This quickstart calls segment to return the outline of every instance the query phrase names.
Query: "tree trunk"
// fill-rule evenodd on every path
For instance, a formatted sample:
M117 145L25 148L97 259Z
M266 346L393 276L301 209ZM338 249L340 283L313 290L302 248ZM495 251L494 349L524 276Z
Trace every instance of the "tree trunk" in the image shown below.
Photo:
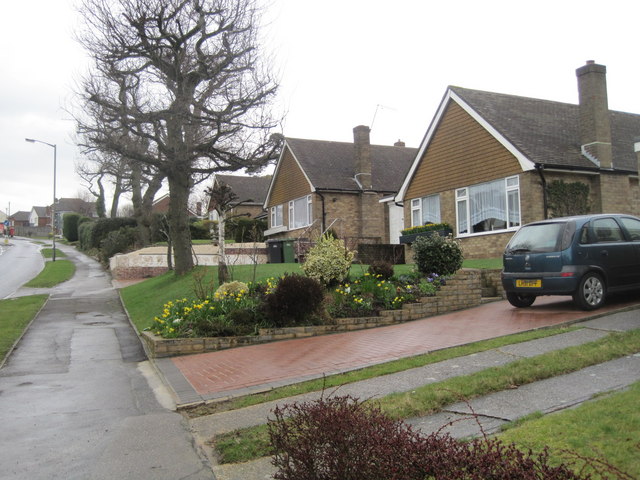
M169 203L169 229L173 247L175 263L175 272L179 275L183 275L189 272L194 266L192 254L191 238L189 229L188 206L188 201L190 189L190 173L187 168L182 169L176 168L167 176L170 194Z
M219 251L218 272L218 276L219 286L225 283L229 280L229 276L226 259L225 244L225 221L226 223L225 213L221 211L218 211L218 239Z

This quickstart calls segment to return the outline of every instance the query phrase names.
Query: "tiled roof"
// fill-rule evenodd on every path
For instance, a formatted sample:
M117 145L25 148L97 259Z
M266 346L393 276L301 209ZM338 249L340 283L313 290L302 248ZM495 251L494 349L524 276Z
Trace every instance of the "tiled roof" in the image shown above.
M36 206L34 206L33 209L38 217L49 217L49 214L48 207Z
M56 204L56 212L67 212L82 213L86 214L95 212L95 203L85 201L79 198L59 198Z
M237 200L245 205L262 205L265 201L271 180L271 176L261 176L263 177L251 176L221 175L216 174L216 181L221 181L230 186L232 190L237 196Z
M313 185L317 189L331 189L353 191L361 191L355 180L355 147L353 143L287 138L286 142ZM417 152L416 148L371 145L372 179L372 189L379 192L397 192Z
M14 220L19 222L24 221L29 221L30 219L30 212L26 211L19 211L12 214L10 218Z
M533 162L550 166L586 168L592 168L596 165L580 154L579 106L577 105L454 87L450 87L451 91L456 94L504 137ZM637 162L634 150L634 139L640 136L640 115L615 111L610 111L613 155L613 166L615 170L637 171Z

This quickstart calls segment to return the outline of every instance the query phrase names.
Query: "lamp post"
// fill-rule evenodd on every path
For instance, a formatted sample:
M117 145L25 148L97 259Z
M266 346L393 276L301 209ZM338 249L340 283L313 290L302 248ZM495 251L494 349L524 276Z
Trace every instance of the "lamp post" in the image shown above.
M56 239L55 216L56 190L56 159L57 149L56 144L52 144L42 141L36 139L26 138L25 137L25 141L32 143L39 143L47 145L53 148L54 171L53 172L53 202L51 212L51 220L53 236L53 250L52 261L55 262L56 260Z

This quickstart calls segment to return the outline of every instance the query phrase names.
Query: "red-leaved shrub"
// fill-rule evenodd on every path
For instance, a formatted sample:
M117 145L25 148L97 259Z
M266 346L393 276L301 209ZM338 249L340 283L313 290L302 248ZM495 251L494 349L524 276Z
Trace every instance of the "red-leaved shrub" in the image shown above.
M285 405L274 410L275 418L269 422L270 441L274 450L273 463L277 470L274 478L278 480L511 480L584 480L590 477L577 475L565 465L549 466L547 452L536 454L522 452L513 445L506 445L495 439L478 439L468 443L459 442L448 435L439 434L421 435L403 422L391 419L374 406L362 403L350 396L337 396L306 403Z

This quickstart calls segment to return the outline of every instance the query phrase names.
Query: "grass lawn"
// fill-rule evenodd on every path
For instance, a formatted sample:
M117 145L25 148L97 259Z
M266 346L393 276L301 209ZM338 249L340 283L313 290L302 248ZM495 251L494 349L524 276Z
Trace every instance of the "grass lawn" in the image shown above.
M49 288L72 278L75 272L75 264L69 260L57 260L54 262L50 261L46 262L44 268L39 275L24 285L25 287L36 288Z
M2 314L0 317L0 364L2 364L3 360L14 343L20 336L25 328L34 317L44 304L48 296L46 295L33 295L22 297L0 300L0 310Z

